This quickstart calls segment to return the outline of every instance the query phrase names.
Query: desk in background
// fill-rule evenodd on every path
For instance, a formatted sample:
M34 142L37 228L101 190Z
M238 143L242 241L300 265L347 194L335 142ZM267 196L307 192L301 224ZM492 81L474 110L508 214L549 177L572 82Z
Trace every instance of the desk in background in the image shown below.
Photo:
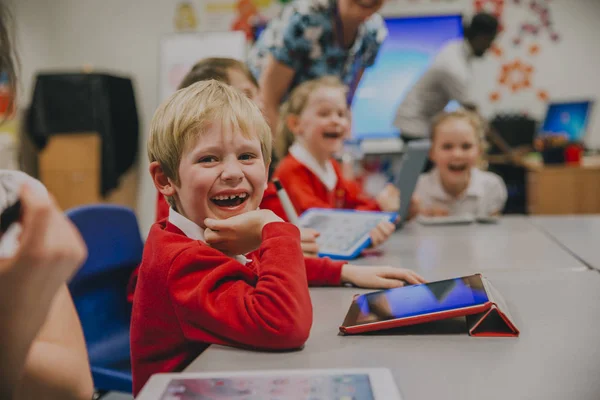
M364 257L352 262L356 264L401 266L412 269L431 280L442 279L481 272L485 274L489 271L513 271L538 270L542 271L583 270L588 269L567 251L556 244L548 235L532 224L529 218L524 216L507 216L502 218L498 224L479 224L444 226L423 226L415 221L408 223L391 237L382 247L382 256Z
M500 172L505 170L524 171L516 175L522 176L524 173L524 181L519 186L526 185L522 198L527 203L524 212L531 214L550 214L559 215L600 213L600 156L583 157L581 166L559 165L543 165L539 158L526 157L526 148L516 149L510 154L496 155L487 155L486 159L492 171L504 175ZM516 182L506 182L509 187Z
M528 167L527 172L527 206L529 214L587 214L600 213L600 166L596 165L586 166L574 166L558 165L554 166Z

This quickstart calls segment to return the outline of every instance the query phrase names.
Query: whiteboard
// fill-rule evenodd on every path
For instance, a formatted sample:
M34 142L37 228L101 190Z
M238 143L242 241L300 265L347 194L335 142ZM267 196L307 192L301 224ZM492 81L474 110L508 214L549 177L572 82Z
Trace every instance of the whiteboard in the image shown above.
M246 39L244 33L239 31L229 31L227 32L174 34L163 37L160 42L159 59L159 103L163 101L176 90L181 81L195 63L207 57L228 57L244 61L246 53Z

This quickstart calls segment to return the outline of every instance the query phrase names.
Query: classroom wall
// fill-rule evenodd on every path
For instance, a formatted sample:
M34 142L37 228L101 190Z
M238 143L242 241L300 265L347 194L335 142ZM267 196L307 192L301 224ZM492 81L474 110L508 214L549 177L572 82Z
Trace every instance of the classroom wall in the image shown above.
M534 0L397 0L388 2L383 12L388 15L457 13L462 12L468 17L474 12L476 3L483 4L485 10L492 12L497 10L495 4L503 4L501 16L504 28L496 43L502 54L489 53L483 60L475 61L473 68L475 85L474 96L484 115L491 116L501 112L524 112L539 120L544 119L547 103L544 94L551 100L600 99L600 81L596 78L600 57L600 46L596 43L600 34L600 0L536 0L539 4L548 6L549 14L553 29L559 36L559 41L553 41L548 30L542 30L536 35L518 35L524 23L537 24L540 19L538 14L530 8ZM587 145L594 148L600 148L600 104L594 109L588 133ZM511 72L507 82L517 83L529 80L529 87L513 87L499 82L505 65ZM521 44L516 45L513 39L521 37Z
M142 131L140 146L140 183L138 214L142 231L147 232L154 218L155 191L147 173L145 146L148 124L157 105L158 45L161 36L174 31L173 22L177 1L145 0L52 0L11 0L17 22L19 47L23 67L21 104L29 102L33 74L37 69L60 68L76 69L88 63L98 70L106 70L129 75L134 79ZM554 43L544 31L536 37L524 37L523 45L515 46L512 42L523 22L536 22L536 15L529 7L531 0L504 0L503 16L505 21L505 30L498 42L502 56L492 55L474 65L474 77L477 87L474 93L484 114L489 115L502 111L525 111L537 118L543 118L546 102L539 97L541 91L545 91L551 99L600 98L600 79L596 78L600 57L600 47L597 43L600 33L600 0L556 0L548 1L554 26L561 39ZM487 7L494 6L494 0L389 0L383 12L392 15L439 14L457 12L472 13L476 2L480 1ZM514 90L498 83L503 64L511 64L516 60L526 67L531 65L530 87ZM594 109L588 140L588 146L600 148L600 105ZM202 0L193 2L199 14L199 26L203 27ZM539 48L537 53L530 54L530 46L535 44Z
M163 34L172 32L174 2L142 0L54 0L50 2L43 0L13 0L14 13L17 20L19 47L23 69L21 105L30 101L34 72L39 69L78 69L87 64L99 71L108 71L129 76L133 79L141 128L139 162L139 194L137 212L142 232L146 233L154 220L155 190L147 172L148 166L145 148L148 126L157 104L158 50L159 39Z

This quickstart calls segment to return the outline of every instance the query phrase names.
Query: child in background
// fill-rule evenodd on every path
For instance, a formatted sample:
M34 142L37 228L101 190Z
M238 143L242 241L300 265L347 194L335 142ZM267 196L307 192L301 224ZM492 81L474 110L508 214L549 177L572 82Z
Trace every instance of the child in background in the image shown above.
M418 199L420 209L419 213L428 216L464 215L468 214L478 217L485 217L499 214L502 210L507 198L506 186L500 177L490 172L480 170L477 165L482 154L483 130L481 122L477 115L464 109L449 113L445 112L436 117L432 125L432 146L430 152L430 157L435 166L433 170L419 177L414 194Z
M218 344L257 349L291 349L300 347L307 339L312 323L312 307L307 285L337 285L348 283L361 287L380 288L403 286L403 282L422 283L424 279L411 271L389 267L359 267L328 259L303 258L298 228L283 221L270 210L257 209L266 186L271 152L270 130L259 108L238 91L225 84L212 80L197 83L178 91L159 107L153 118L148 146L151 173L155 186L167 199L171 207L168 218L154 224L146 241L132 310L131 339L133 391L136 395L153 373L181 371L211 344Z
M400 207L400 192L390 183L374 200L363 194L355 182L344 179L339 163L333 157L342 150L344 139L348 136L350 128L349 112L346 99L346 88L337 78L328 76L300 84L293 92L281 108L277 139L277 154L282 159L276 170L274 176L279 179L287 190L290 199L299 214L310 208L337 208L363 210L397 212ZM383 242L395 231L395 225L384 221L371 232L373 247Z

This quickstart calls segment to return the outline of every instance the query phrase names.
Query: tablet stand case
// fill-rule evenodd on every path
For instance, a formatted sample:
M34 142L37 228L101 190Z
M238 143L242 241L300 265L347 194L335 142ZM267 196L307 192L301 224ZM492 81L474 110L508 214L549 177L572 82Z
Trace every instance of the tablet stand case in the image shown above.
M481 278L492 306L486 311L476 314L466 316L466 319L469 335L477 337L518 337L519 331L513 322L513 320L508 311L505 301L501 295L486 278L482 276Z

